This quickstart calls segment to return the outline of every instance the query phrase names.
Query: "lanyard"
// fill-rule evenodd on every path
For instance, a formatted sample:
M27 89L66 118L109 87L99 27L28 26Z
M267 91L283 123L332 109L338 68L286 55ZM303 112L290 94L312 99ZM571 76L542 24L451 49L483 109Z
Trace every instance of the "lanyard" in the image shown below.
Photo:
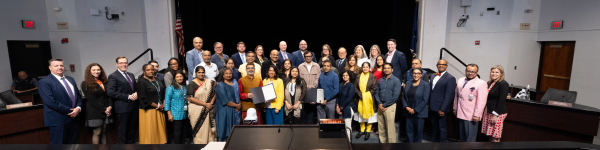
M159 84L156 80L153 82L151 81L150 80L151 83L157 90L159 102L159 104L161 100L160 99L160 90L159 86L158 88ZM156 85L154 85L154 82L157 82L156 83Z

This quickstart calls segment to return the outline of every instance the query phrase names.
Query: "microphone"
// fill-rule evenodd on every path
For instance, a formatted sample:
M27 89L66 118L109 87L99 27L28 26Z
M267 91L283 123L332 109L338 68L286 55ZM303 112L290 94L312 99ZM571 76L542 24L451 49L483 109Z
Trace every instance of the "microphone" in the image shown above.
M280 124L278 129L278 133L280 133L280 129L284 122L290 118L289 114ZM290 127L292 127L291 124ZM292 130L293 130L293 129L292 128Z

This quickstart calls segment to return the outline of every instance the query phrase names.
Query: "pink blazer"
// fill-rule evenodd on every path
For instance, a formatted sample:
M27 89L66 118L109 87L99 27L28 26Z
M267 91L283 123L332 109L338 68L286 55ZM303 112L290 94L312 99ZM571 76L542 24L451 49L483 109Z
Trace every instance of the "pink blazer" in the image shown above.
M471 121L473 117L480 117L480 121L481 119L486 105L488 92L487 87L488 87L486 82L478 78L477 77L471 80L463 87L466 77L461 77L457 82L457 86L455 92L455 96L454 100L453 109L457 111L457 118ZM469 94L473 94L473 99L471 102L469 99ZM470 90L473 89L473 91Z

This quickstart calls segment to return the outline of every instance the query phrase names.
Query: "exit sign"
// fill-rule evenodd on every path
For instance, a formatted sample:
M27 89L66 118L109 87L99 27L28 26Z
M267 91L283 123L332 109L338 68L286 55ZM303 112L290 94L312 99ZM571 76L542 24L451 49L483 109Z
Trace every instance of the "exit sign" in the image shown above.
M35 25L34 21L28 20L22 20L21 22L22 24L22 28L30 29L34 29L35 27Z
M553 21L552 24L552 28L550 29L562 29L563 27L563 25L564 21Z

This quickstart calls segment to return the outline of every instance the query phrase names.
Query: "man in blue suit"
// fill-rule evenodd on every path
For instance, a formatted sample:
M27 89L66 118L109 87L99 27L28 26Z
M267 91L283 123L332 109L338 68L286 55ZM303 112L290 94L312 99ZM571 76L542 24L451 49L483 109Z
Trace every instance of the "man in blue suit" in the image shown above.
M385 62L392 64L393 68L397 68L398 69L394 69L393 74L395 76L399 79L403 79L403 75L407 70L407 63L405 55L403 52L396 50L396 40L394 39L389 39L387 42L387 46L389 51L386 53L382 54Z
M238 69L239 69L239 66L245 63L246 63L246 54L245 52L246 48L245 43L240 41L240 42L237 43L237 47L238 53L233 54L231 58L233 59L234 63L234 67Z
M225 54L223 54L223 44L220 42L216 42L214 45L215 54L213 54L211 58L211 62L217 65L218 70L219 70L225 67L226 64L225 60L230 57L229 56Z
M52 73L38 82L39 92L44 104L44 125L50 129L50 144L75 144L77 137L77 128L78 126L74 119L81 111L82 96L80 94L75 81L72 77L64 75L64 68L62 59L51 59L49 62L49 68Z
M284 60L289 59L293 62L290 63L294 64L294 60L292 58L292 54L286 51L287 47L287 43L285 41L281 41L279 45L280 50L279 52L278 63L283 63Z
M106 87L107 95L114 100L114 104L115 112L119 122L118 129L118 136L120 144L134 144L136 127L136 123L138 122L138 115L136 112L138 111L138 107L135 101L137 100L137 93L135 88L136 82L135 77L131 72L127 72L128 66L128 58L121 56L116 58L116 65L118 69L114 72L108 76L108 84Z
M447 119L445 113L448 113L452 111L452 104L455 94L455 89L457 85L456 78L446 71L447 65L447 61L442 59L437 62L437 66L438 70L435 77L431 78L430 84L432 89L429 104L429 108L431 112L429 112L432 124L433 129L433 142L446 142L447 128L446 129Z
M191 50L186 53L186 62L188 70L188 81L192 81L193 79L193 75L194 69L198 64L203 63L202 52L203 52L202 48L203 44L203 40L199 37L195 37L193 40L193 43L194 49Z
M292 61L294 66L298 66L306 61L304 59L304 54L307 50L307 42L305 40L301 40L300 44L299 45L300 50L296 51L292 53ZM312 53L313 58L312 59L313 62L317 62L314 53Z

